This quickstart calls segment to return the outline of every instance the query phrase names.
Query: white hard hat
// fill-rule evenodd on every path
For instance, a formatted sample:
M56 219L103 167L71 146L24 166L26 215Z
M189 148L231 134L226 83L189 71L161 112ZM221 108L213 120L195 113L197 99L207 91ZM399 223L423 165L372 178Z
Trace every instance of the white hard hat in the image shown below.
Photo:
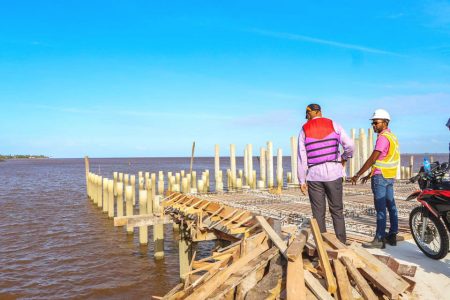
M390 116L388 112L386 110L382 109L376 109L374 113L371 119L371 120L376 119L385 119L390 121Z

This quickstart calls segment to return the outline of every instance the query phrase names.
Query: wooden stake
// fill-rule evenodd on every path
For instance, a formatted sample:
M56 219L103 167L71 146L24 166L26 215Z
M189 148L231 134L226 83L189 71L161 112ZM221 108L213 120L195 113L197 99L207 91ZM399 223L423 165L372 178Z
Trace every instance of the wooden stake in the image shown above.
M113 218L114 216L114 180L109 180L108 183L108 216L109 218Z
M132 216L133 214L132 190L132 186L131 185L127 185L125 191L126 209L126 216ZM127 233L129 234L133 234L133 227L127 226Z
M193 163L194 161L195 146L195 142L194 140L192 147L191 156L190 165L190 169L189 173L192 174Z
M153 231L154 249L154 257L158 260L164 258L164 224L157 224L153 226L154 232ZM163 212L160 201L161 200L161 196L157 195L159 196L154 196L153 207L153 213L157 215L161 215Z
M331 293L335 293L337 289L336 281L332 271L327 252L324 246L322 236L319 227L315 218L311 218L311 226L314 239L316 244L316 248L319 255L319 259L322 267L323 267L328 290Z
M117 217L122 217L124 213L123 208L123 182L117 182L117 194L118 192L117 199Z
M147 214L147 191L145 190L139 190L139 214L142 215ZM145 245L148 244L148 226L142 226L140 227L139 228L139 241L141 245Z

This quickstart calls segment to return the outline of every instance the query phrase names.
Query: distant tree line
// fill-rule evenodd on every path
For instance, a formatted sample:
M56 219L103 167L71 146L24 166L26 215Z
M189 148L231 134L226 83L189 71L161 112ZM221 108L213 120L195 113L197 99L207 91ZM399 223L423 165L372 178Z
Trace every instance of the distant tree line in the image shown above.
M41 155L13 155L9 154L11 155L0 155L0 161L3 161L9 159L23 159L40 158L48 158L47 156Z

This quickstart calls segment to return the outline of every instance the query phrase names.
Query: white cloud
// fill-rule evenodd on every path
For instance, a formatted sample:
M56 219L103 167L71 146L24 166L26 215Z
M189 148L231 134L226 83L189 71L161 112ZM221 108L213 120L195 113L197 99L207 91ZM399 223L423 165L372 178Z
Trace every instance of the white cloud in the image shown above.
M151 111L141 110L142 111L132 110L109 109L107 108L90 108L84 109L73 107L65 107L42 105L36 105L35 108L43 109L48 110L65 113L80 114L92 114L99 115L120 116L143 117L167 118L168 120L178 118L188 118L192 120L197 120L201 119L208 120L232 120L232 116L217 114L201 113L203 112L195 113L189 112L183 113L160 111L155 110Z
M399 54L392 52L374 48L372 48L360 45L352 44L345 43L317 38L303 35L288 33L280 32L276 32L258 29L252 29L248 31L263 35L283 39L302 41L311 43L320 44L326 45L338 48L348 49L352 50L356 50L367 53L398 56L404 56Z

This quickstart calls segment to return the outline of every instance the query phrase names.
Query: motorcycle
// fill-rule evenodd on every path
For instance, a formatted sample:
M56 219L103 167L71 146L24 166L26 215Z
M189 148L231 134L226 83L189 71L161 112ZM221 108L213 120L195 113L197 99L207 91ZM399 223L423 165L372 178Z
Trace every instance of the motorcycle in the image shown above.
M421 205L413 209L410 214L409 220L409 224L411 232L416 244L425 255L433 259L439 260L446 256L449 250L450 214L450 182L444 180L445 174L449 171L450 167L449 163L445 162L441 164L439 162L435 162L430 165L430 170L425 172L423 165L418 174L409 180L413 183L418 182L420 190L416 191L406 198L407 202L416 198Z

